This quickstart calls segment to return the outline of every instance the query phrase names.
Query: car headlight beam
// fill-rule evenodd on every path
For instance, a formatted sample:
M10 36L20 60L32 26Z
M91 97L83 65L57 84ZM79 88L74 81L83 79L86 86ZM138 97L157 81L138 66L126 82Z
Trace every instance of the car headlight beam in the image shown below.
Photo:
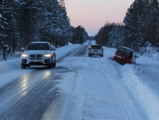
M22 54L21 57L28 57L30 55L26 54Z
M44 54L44 57L51 57L51 54Z

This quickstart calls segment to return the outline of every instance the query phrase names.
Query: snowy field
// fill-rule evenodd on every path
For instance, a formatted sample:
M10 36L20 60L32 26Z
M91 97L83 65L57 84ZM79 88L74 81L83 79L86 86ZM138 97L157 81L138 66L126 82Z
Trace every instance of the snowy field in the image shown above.
M60 94L66 94L67 98L61 113L57 118L60 120L159 120L159 61L155 60L152 58L141 56L137 59L137 64L130 64L122 65L108 58L114 56L116 49L104 47L104 57L93 56L90 58L86 52L84 56L76 56L68 57L64 58L65 62L61 62L57 64L57 67L64 66L70 70L75 72L71 72L64 77L62 81L59 80L59 84L55 87L60 88ZM12 59L0 62L0 88L13 80L19 76L31 71L34 69L21 70L20 65L20 58ZM72 51L75 51L85 45L89 45L89 41L88 41L82 45L72 45L66 46L56 49L57 59L59 59L65 56ZM95 42L91 40L91 44L95 44ZM14 74L18 72L20 74ZM15 69L15 73L13 72ZM69 113L71 110L71 114Z

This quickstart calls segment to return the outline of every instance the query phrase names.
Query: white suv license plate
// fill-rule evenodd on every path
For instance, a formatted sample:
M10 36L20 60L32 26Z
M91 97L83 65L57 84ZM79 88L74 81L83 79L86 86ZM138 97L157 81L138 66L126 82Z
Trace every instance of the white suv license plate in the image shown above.
M39 62L41 61L37 59L35 60L31 60L31 62Z

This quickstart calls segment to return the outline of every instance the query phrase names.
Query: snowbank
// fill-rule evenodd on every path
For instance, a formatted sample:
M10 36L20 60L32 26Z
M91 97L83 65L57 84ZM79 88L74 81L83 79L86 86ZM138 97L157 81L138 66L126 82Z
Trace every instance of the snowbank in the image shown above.
M137 99L141 106L142 105L141 107L145 109L145 110L148 114L150 120L158 120L159 116L159 99L157 95L143 82L139 79L135 73L135 71L133 67L134 66L127 64L129 65L125 65L121 68L122 70L122 74L123 80L126 85L128 88L133 94L136 99L137 97Z
M137 64L144 65L154 65L158 64L159 66L159 61L155 60L155 59L144 56L138 56L140 57L135 60L137 60Z
M21 63L20 58L17 59L11 60L9 60L0 62L0 73L5 71L9 69L16 68L20 68L20 61Z
M62 47L56 49L56 59L58 59L66 55L70 52L76 49L82 45L78 44L73 44L75 45L71 45Z

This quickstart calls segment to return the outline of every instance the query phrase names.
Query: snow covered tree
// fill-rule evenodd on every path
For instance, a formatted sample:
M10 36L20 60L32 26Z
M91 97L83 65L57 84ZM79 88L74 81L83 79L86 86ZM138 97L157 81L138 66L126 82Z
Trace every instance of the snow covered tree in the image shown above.
M58 12L58 18L57 16L58 21L57 25L58 29L55 31L59 34L57 34L60 38L61 40L62 38L62 41L58 41L61 42L63 44L67 44L67 42L71 40L72 36L73 35L71 30L72 28L70 24L70 21L68 17L67 18L67 13L65 7L64 6L64 2L61 7L60 5L60 8Z
M61 1L55 0L1 0L0 3L0 41L6 41L5 42L5 44L9 45L11 52L14 52L18 45L21 48L26 46L29 42L34 41L52 41L56 43L57 44L64 45L68 43L71 39L73 34L72 33L72 27L71 27L69 18L68 18L66 10L64 5L64 0L59 0ZM4 45L4 42L0 45Z
M16 4L14 0L8 0L7 7L8 5L7 9L8 13L8 29L7 31L8 39L9 53L12 53L12 55L14 54L15 56L15 49L16 49L19 42L18 41L18 36L17 32L18 34L17 23L16 17L17 13L17 10L15 8Z
M16 9L17 9L17 17L16 15L17 22L20 38L20 43L22 47L24 47L31 41L35 40L36 33L37 31L36 19L37 9L38 6L35 6L36 0L19 0L18 5Z
M9 20L7 19L10 17L8 9L8 0L2 0L0 3L0 47L2 48L3 54L3 59L6 60L6 55L9 50L9 48L7 44L8 44L8 33L9 29L8 24Z
M128 10L128 11L124 20L126 31L126 37L125 41L127 46L134 48L137 48L138 46L142 46L146 43L144 42L149 42L153 45L154 45L158 42L159 42L159 5L157 0L135 0L133 4L132 4Z
M7 3L6 2L8 1L2 0L0 4L0 40L3 41L7 41L8 35L7 36L8 24L8 20L7 17L8 19L7 11L8 13L7 7Z
M113 27L111 31L109 33L109 37L107 45L109 47L113 47L117 48L118 46L123 45L123 41L125 38L124 32L125 34L124 26L122 25L117 24L117 25Z
M107 22L104 27L101 28L96 36L95 37L97 45L98 44L107 46L108 44L109 38L109 34L110 32L110 30L111 32L115 25L116 27L116 24L115 23L111 23Z
M155 45L158 41L159 43L159 8L158 4L159 6L158 0L151 0L149 4L149 8L147 10L147 14L148 12L147 17L147 22L148 20L147 24L148 22L147 26L146 37L145 36L146 41L152 43L150 44Z
M88 39L88 35L84 28L80 25L79 26L75 28L71 28L73 29L73 37L71 42L74 43L78 43L82 44L84 42Z
M138 47L143 45L144 43L144 33L145 27L144 20L143 18L145 9L144 8L144 1L142 0L135 0L128 10L124 19L125 29L125 42L126 46L130 46L129 47L137 49Z
M62 8L65 9L65 4L64 0L59 0L59 3Z
M66 11L64 5L64 0L62 6L60 6L60 3L56 0L20 0L18 1L17 12L17 23L19 31L21 44L22 46L26 46L27 43L34 40L39 40L52 41L56 42L60 44L62 42L67 43L69 36L71 39L71 28L69 20L67 16ZM64 37L66 36L68 37L63 40L61 38ZM57 38L61 37L60 39Z

